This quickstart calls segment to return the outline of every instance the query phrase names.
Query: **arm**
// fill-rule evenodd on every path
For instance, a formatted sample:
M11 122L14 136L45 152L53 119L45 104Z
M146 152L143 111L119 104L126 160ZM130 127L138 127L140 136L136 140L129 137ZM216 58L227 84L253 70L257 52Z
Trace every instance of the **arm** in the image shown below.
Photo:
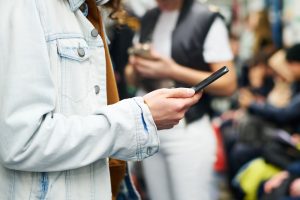
M150 78L170 78L176 81L181 82L187 84L191 86L196 84L208 77L212 73L225 65L229 68L230 72L220 79L209 86L206 90L212 94L221 95L231 95L235 90L237 85L236 80L236 76L235 69L232 62L232 55L228 39L228 34L225 25L220 19L216 20L209 31L205 41L203 54L206 62L209 63L212 72L206 72L190 68L190 67L177 64L173 59L162 56L155 52L152 52L154 60L150 60L144 59L139 57L131 56L130 63L135 70L142 76Z
M224 76L213 83L205 89L208 92L215 95L221 95L228 96L232 94L235 90L236 88L236 80L235 69L232 62L228 61L226 62L211 63L210 66L212 70L212 72L205 72L197 70L183 66L178 66L173 72L171 76L174 80L188 84L192 86L198 83L206 78L214 72L221 68L222 66L226 66L230 69L229 73Z
M261 104L260 104L253 102L249 105L249 111L254 114L262 117L266 119L271 120L278 123L285 123L296 119L300 117L300 95L298 95L293 98L288 106L283 108L278 108L271 105L267 103Z
M235 90L237 86L236 74L234 65L232 61L233 57L228 37L228 32L223 20L216 18L210 28L205 39L203 49L203 55L206 62L209 63L212 72L205 72L188 68L183 66L179 66L174 72L173 78L178 78L174 80L180 81L186 83L190 85L194 85L208 77L211 73L216 71L222 67L226 66L230 69L229 73L224 76L215 82L205 89L208 92L215 95L231 95Z
M111 157L123 160L141 160L152 155L157 152L159 142L156 128L169 128L178 123L188 108L199 100L200 94L195 95L193 90L181 89L158 90L146 95L142 98L127 99L113 105L98 108L94 115L77 115L65 116L64 114L55 112L56 106L56 91L51 71L51 67L48 49L43 27L40 20L40 16L34 1L20 1L12 0L0 9L1 16L0 21L1 30L6 30L0 32L0 44L5 51L1 52L0 58L0 161L3 166L11 169L23 171L60 171L83 167L100 159ZM148 107L144 102L148 103Z
M108 106L99 109L97 115L81 116L77 115L69 116L54 112L56 105L56 94L54 83L52 79L51 68L43 27L34 1L19 1L14 0L6 2L6 6L0 7L1 16L0 23L1 30L6 30L0 32L0 45L6 51L1 51L0 60L0 161L3 166L12 169L26 171L58 171L82 167L94 162L102 158L113 157L125 160L140 160L153 154L158 150L158 139L155 126L150 111L144 103L142 98L130 99Z
M264 192L267 193L267 194L273 192L271 191L279 187L283 182L285 180L289 177L289 173L286 171L281 171L281 172L275 175L264 184Z
M287 170L290 174L300 176L300 161L296 162L295 162L288 166Z

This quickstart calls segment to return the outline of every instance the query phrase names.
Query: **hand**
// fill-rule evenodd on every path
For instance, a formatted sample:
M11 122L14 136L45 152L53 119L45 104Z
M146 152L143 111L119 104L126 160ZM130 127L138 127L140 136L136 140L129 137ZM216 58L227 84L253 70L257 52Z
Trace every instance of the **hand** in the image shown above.
M243 108L248 108L253 101L254 101L254 97L252 93L249 90L245 89L241 89L240 92L239 96L238 101L242 109Z
M265 193L269 193L274 189L280 186L283 181L287 178L288 178L289 174L288 172L284 171L276 175L269 180L265 183L264 188Z
M292 133L291 139L293 143L293 144L298 145L300 144L300 134L298 133L294 133L293 135Z
M173 59L166 57L164 57L153 51L151 51L151 55L152 59L146 59L141 57L135 56L130 56L129 61L129 62L134 68L142 77L149 78L153 78L157 79L164 78L172 78L173 74L179 66Z
M290 196L293 197L300 197L300 178L295 179L291 184L290 187Z
M184 117L186 111L193 105L198 102L202 94L203 93L195 93L194 89L182 88L178 88L174 89L159 89L147 94L143 97L145 102L148 106L150 110L156 125L159 130L171 128L177 124L178 124L180 120Z

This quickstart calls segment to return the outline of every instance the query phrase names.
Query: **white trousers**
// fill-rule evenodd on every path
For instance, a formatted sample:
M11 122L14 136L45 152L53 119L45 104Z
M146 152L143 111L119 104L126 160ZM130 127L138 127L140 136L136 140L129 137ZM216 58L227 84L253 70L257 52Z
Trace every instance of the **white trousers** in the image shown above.
M174 129L160 131L159 135L161 143L159 152L153 156L143 161L143 168L148 192L151 200L211 200L210 194L213 178L213 166L215 159L215 152L216 146L215 137L208 117L206 116L188 125L186 125L183 119Z

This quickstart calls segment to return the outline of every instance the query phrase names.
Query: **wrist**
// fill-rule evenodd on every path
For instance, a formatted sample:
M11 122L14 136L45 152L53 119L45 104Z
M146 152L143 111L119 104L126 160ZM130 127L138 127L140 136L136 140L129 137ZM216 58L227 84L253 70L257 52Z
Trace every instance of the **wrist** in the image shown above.
M143 102L149 109L149 106L145 98L143 96Z

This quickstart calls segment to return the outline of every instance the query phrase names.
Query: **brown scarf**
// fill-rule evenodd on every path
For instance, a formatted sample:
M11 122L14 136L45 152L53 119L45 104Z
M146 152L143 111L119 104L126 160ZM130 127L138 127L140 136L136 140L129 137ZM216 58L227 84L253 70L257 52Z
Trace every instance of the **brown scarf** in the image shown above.
M102 17L100 11L97 6L95 2L95 0L85 0L88 5L89 12L87 17L90 22L91 22L98 31L103 41L105 50L106 66L107 94L107 98L108 104L112 104L118 102L119 100L118 92L112 65L109 52L108 47L105 36L103 25ZM112 192L113 198L111 199L115 200L119 191L120 184L123 179L125 175L126 169L126 162L112 159L111 158L109 162L111 182Z

